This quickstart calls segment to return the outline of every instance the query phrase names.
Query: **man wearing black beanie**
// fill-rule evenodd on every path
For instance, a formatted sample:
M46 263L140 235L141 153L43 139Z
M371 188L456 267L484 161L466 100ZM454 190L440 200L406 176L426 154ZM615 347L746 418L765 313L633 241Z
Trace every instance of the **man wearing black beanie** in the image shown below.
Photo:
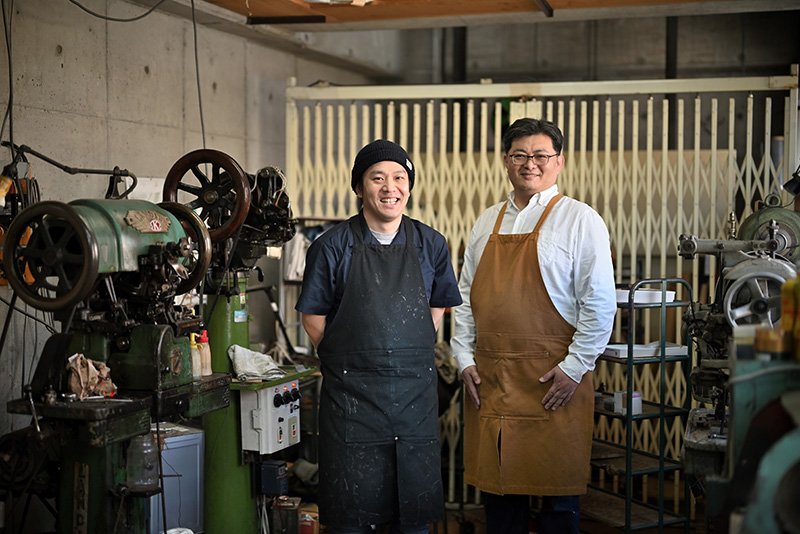
M405 149L393 142L381 139L365 145L355 157L350 184L364 206L359 213L322 234L309 248L301 293L296 308L301 313L303 325L319 355L323 376L319 416L319 480L318 501L321 521L332 534L358 534L372 532L376 526L390 528L393 534L419 534L429 532L429 522L441 519L444 513L438 433L437 373L434 361L435 334L446 307L457 306L461 301L445 238L429 226L403 215L415 178L415 168Z

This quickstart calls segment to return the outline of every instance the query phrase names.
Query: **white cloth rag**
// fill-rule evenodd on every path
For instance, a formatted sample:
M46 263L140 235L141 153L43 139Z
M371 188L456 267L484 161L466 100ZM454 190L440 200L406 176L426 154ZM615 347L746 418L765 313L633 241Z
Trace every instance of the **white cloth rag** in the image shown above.
M259 379L270 380L281 377L286 375L286 372L281 369L269 355L250 350L238 345L233 345L228 348L228 355L232 362L235 374L238 380L242 381Z

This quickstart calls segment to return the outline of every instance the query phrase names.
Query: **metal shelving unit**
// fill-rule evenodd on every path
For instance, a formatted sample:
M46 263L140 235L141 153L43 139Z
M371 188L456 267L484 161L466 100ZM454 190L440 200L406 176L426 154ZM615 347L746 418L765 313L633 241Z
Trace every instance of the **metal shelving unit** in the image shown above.
M672 288L682 287L685 295L692 296L691 286L686 280L674 278L643 279L631 286L627 302L618 303L618 307L628 311L627 356L601 356L600 358L614 364L625 366L627 395L624 414L605 408L605 401L611 394L603 394L596 403L595 413L599 416L622 420L625 431L625 445L598 440L593 443L592 466L624 480L624 495L591 485L588 494L583 498L581 506L584 515L628 532L656 528L661 532L665 526L683 525L686 533L689 528L689 487L684 477L683 483L683 514L676 514L665 509L665 474L680 471L680 461L666 457L666 437L667 423L680 417L685 421L689 411L691 399L687 392L681 406L666 405L666 365L681 361L684 378L688 387L691 364L691 349L686 338L687 350L686 355L667 355L667 311L672 308L684 308L690 305L689 301L667 301L667 292ZM661 336L655 355L645 357L633 356L636 344L638 312L645 309L658 310ZM647 364L659 365L659 402L642 401L642 412L633 415L634 367ZM637 423L648 420L656 422L658 433L658 454L635 449L633 441L634 429ZM634 479L653 474L658 477L657 503L653 505L633 498ZM658 302L637 303L637 293L647 288L650 293L654 289L661 293Z

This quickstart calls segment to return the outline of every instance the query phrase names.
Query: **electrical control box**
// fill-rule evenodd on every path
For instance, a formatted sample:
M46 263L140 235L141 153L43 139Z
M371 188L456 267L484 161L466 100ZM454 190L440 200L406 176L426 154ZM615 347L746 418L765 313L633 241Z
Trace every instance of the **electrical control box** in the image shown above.
M300 400L301 396L298 379L276 383L272 383L256 391L240 390L241 410L242 448L247 451L254 451L260 454L270 454L300 442Z

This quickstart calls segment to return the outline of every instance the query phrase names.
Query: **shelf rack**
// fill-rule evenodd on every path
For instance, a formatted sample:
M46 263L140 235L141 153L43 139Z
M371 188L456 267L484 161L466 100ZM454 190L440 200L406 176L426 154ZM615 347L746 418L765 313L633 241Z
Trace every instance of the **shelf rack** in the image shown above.
M628 532L656 528L662 533L665 526L683 525L685 533L689 532L689 492L685 476L683 482L683 515L665 510L665 474L681 471L680 461L666 457L666 430L668 422L680 417L685 423L690 407L690 396L686 394L681 406L666 405L666 364L680 362L687 386L691 364L691 348L686 338L687 354L667 355L667 311L672 308L687 308L691 302L684 300L667 301L668 288L684 288L683 295L692 296L691 284L680 278L642 279L632 285L628 294L628 301L618 303L618 308L628 310L627 356L599 356L604 361L625 366L626 378L625 413L618 413L606 407L611 394L604 393L596 397L595 413L600 416L622 420L625 430L625 445L595 439L592 454L592 466L624 480L624 495L591 485L588 494L583 497L581 507L584 515ZM661 333L655 356L635 357L637 310L658 310ZM634 367L648 364L659 365L659 402L642 401L642 412L633 415ZM658 431L658 454L635 449L633 441L635 423L648 420L656 421ZM653 505L633 498L634 477L658 476L657 504ZM661 293L657 302L637 302L637 292L644 288L655 289ZM624 508L618 505L624 500Z

